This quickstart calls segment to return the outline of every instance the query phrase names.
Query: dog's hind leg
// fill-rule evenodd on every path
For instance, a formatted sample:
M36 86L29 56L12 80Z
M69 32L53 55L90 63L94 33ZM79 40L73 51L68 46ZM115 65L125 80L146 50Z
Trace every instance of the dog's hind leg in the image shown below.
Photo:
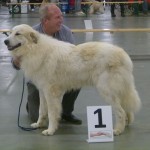
M120 82L118 80L114 80L114 79L110 73L106 72L104 72L101 76L96 84L97 89L100 94L101 92L101 94L107 102L111 105L114 112L115 112L116 122L114 129L114 135L118 135L122 133L124 131L126 123L126 113L124 109L121 105L121 101L119 93L120 93Z
M122 133L124 131L126 123L126 113L124 109L122 107L120 103L120 99L114 95L110 95L112 94L112 90L110 93L107 91L101 91L102 96L104 97L107 102L111 105L114 112L115 112L116 122L114 129L114 135L118 135Z
M115 113L116 121L116 123L114 129L114 135L119 135L124 131L126 123L126 114L124 110L121 105L120 106L119 99L117 98L112 99L113 103L112 102L112 107Z
M126 126L130 125L134 120L134 113L132 112L126 112Z
M120 103L120 99L118 97L114 96L109 97L107 94L107 96L103 96L108 100L105 100L109 102L110 105L111 103L112 108L115 113L115 119L116 117L115 123L116 121L114 128L114 135L119 135L124 131L126 124L126 113L124 109L122 107Z

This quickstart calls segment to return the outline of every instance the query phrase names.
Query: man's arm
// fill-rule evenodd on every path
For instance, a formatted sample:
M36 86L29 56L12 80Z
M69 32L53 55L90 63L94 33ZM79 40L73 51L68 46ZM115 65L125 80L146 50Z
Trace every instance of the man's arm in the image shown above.
M62 25L61 30L59 32L59 37L56 36L57 39L63 41L68 42L72 44L75 44L75 40L72 32L70 28L64 25Z

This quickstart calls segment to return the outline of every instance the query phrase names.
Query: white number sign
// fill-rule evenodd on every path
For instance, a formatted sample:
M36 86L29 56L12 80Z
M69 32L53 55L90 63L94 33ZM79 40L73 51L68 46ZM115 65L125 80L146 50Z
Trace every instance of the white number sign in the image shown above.
M87 108L87 112L88 128L88 142L108 142L113 141L113 130L112 115L112 111L111 106L88 106Z

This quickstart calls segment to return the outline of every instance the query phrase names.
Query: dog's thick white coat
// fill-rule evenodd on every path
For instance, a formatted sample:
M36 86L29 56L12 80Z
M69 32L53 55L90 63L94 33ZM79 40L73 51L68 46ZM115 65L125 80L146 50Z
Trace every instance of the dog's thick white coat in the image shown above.
M61 100L65 92L72 89L76 89L81 88L85 86L92 86L96 87L98 91L112 107L115 113L116 118L116 122L114 130L114 134L117 135L121 134L124 130L126 125L130 124L134 118L134 114L140 107L141 102L137 92L135 88L134 82L134 78L132 73L133 67L132 62L128 55L123 49L113 45L107 43L99 42L90 42L81 44L76 46L72 44L56 40L50 37L39 33L33 30L30 26L26 25L21 25L14 27L11 34L8 38L9 43L9 47L16 46L19 42L21 46L11 51L13 57L21 57L21 67L24 71L25 75L36 85L39 90L40 94L40 101L39 118L37 123L32 124L32 127L42 127L46 124L44 124L48 114L49 124L48 129L44 130L43 133L45 135L53 135L58 127L59 120L61 115Z

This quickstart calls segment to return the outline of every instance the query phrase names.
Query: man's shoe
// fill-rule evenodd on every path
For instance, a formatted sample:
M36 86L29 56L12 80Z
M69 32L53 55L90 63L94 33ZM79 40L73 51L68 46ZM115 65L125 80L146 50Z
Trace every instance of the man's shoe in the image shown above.
M86 16L84 15L86 14L81 11L74 13L78 16Z
M125 14L123 13L122 12L121 17L125 17Z
M72 124L81 125L82 123L82 121L73 115L71 114L72 115L68 115L62 114L62 120L66 121L67 122Z
M115 14L111 14L111 17L116 17L116 15Z

